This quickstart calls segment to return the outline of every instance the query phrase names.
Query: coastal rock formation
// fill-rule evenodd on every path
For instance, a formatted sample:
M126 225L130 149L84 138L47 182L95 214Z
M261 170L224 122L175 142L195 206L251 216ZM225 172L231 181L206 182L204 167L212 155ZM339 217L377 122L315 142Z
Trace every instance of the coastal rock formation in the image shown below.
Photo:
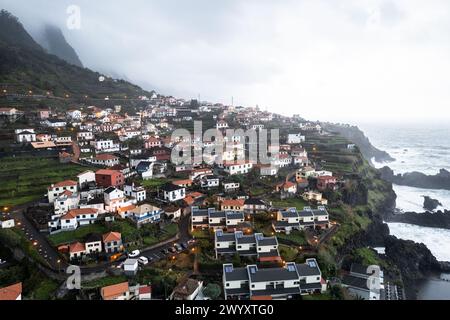
M426 175L422 173L418 172L412 172L403 174L394 174L393 170L387 166L380 169L381 177L385 180L391 182L395 184L419 188L432 189L443 189L450 190L450 172L444 169L441 169L440 172L435 175Z
M450 229L450 211L446 210L443 211L418 213L414 212L410 212L399 214L392 214L386 218L386 221L391 222L398 222L412 224L421 226L425 227L440 228Z
M403 278L407 280L423 279L432 272L441 270L441 267L439 263L427 247L421 243L419 244L412 241L399 239L393 236L387 237L385 242L386 254L393 263L401 270Z
M423 206L425 210L431 211L435 210L438 206L442 206L442 205L439 201L428 196L423 196L424 198L424 202Z

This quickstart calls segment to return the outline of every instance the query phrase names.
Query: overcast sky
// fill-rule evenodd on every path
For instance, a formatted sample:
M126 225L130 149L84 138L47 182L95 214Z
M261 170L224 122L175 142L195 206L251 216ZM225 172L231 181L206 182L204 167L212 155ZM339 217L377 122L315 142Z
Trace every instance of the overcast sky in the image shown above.
M85 66L104 72L113 72L146 88L185 98L196 98L200 93L202 100L230 103L233 95L235 104L251 106L258 105L263 109L288 114L298 113L311 120L327 120L344 122L450 120L450 112L446 110L450 105L450 0L304 0L217 0L131 0L127 1L111 0L82 1L72 0L0 0L0 5L18 16L32 34L45 20L60 26L68 41L76 50ZM66 8L73 3L81 8L81 30L68 30Z

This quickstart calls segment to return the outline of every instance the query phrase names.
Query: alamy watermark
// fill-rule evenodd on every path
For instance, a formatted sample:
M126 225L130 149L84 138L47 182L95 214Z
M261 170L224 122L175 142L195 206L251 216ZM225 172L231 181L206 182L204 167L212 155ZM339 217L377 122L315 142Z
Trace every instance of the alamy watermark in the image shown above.
M81 289L81 270L79 266L71 265L66 269L66 274L70 274L66 281L66 286L68 290L73 290L77 289L77 290Z
M81 8L77 5L71 5L67 7L66 12L68 16L66 21L66 25L69 30L80 30L81 28Z

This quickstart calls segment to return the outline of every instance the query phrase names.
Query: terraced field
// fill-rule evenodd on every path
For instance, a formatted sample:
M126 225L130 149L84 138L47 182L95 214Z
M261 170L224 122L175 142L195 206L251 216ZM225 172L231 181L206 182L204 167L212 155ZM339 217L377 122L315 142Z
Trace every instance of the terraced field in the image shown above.
M77 174L89 169L85 167L73 164L61 164L58 159L52 158L28 157L12 157L0 159L0 206L14 206L23 204L43 197L46 193L47 187L53 183L69 179L75 179Z

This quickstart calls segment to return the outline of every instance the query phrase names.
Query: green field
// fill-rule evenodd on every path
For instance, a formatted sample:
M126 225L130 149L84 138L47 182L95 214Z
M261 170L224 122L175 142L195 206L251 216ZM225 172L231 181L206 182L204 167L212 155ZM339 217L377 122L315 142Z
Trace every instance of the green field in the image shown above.
M90 169L85 167L73 164L61 164L58 159L52 158L26 157L9 157L0 159L0 179L2 183L0 186L0 206L16 206L39 199L45 196L48 187L53 183L69 179L75 179L77 174Z
M102 234L106 233L110 231L120 232L125 243L131 241L142 241L142 245L135 247L137 248L150 246L170 238L176 235L178 231L178 225L174 224L168 224L158 232L154 225L147 225L138 230L130 220L117 220L108 226L101 223L97 223L80 227L76 230L63 232L51 235L49 237L50 242L55 246L63 244L68 244L77 241L83 241L86 236L91 233Z

